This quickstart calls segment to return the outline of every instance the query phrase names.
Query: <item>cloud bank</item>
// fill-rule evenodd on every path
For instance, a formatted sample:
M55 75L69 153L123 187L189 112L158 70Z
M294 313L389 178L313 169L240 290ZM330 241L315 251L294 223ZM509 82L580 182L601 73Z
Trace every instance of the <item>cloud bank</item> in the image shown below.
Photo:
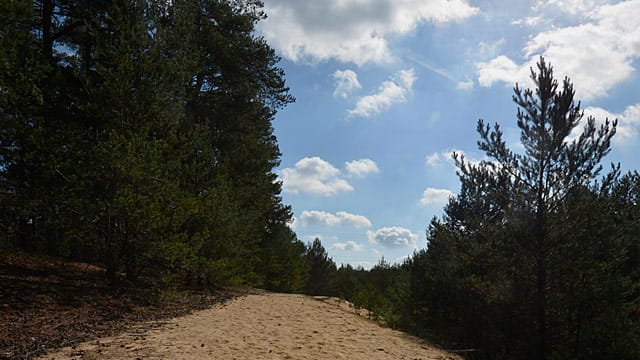
M524 87L531 87L529 76L531 67L536 68L535 64L542 54L554 67L557 78L570 77L576 86L577 99L590 100L606 96L608 91L628 78L634 70L632 63L640 57L640 0L633 0L611 5L582 4L591 12L585 14L587 21L575 26L561 27L539 33L531 38L523 49L524 62L519 63L504 55L500 55L487 62L482 62L477 65L478 79L479 86L488 87L496 83L505 83L511 87L516 81Z
M334 0L312 1L288 0L267 0L264 9L269 17L258 24L258 29L272 47L276 49L281 56L295 62L314 62L332 60L359 65L367 63L390 63L394 58L389 46L389 38L410 33L420 24L427 22L438 24L460 21L479 13L479 9L470 5L464 0L380 0L373 2L364 2L360 0Z

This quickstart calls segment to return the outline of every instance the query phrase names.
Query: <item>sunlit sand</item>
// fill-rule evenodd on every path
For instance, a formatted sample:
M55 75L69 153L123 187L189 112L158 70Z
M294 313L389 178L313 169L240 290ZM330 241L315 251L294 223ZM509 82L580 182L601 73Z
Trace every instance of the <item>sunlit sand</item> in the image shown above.
M72 348L64 348L60 352L47 355L44 359L197 359L457 359L452 355L438 350L418 339L397 331L382 327L376 323L356 313L349 303L333 298L311 297L300 295L265 293L249 295L188 316L173 319L159 326L143 327L118 336L91 341Z

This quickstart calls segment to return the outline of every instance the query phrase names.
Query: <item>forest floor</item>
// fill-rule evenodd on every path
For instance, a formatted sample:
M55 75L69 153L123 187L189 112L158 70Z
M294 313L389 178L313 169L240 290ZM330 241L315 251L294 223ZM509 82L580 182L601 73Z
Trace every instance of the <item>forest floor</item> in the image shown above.
M174 300L149 302L148 295L132 289L111 287L105 282L104 270L91 265L22 255L0 253L0 358L23 359L39 358L50 359L267 359L460 359L455 356L439 350L421 340L382 326L368 319L348 302L335 298L273 293L259 290L224 289L208 294L194 294L178 297Z
M224 289L207 293L192 292L188 295L176 295L170 300L153 299L149 291L145 292L134 288L109 286L105 278L104 269L84 263L66 262L61 260L6 252L0 248L0 359L31 359L56 349L75 346L86 341L114 335L136 328L151 328L159 326L166 320L201 310L243 295L246 291L234 289Z

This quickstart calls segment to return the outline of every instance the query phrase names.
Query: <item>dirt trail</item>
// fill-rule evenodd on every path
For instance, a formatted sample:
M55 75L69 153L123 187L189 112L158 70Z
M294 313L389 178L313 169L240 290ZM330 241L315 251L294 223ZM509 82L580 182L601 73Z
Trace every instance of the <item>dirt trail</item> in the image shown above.
M245 296L207 310L199 311L187 316L172 319L159 326L143 326L120 335L84 343L72 348L63 348L59 352L46 355L42 359L222 359L451 359L458 359L403 333L383 327L356 314L349 304L334 298L316 298L300 295L265 293Z

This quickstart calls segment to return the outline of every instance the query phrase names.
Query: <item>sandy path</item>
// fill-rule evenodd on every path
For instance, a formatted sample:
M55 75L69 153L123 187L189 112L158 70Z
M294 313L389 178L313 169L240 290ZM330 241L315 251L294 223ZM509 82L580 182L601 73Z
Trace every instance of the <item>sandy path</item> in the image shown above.
M239 298L228 303L184 317L173 319L158 327L145 327L117 336L81 344L74 349L66 348L57 353L46 355L43 359L248 359L457 359L451 355L433 348L406 334L382 327L354 313L347 303L335 299L315 298L299 295L267 293Z

